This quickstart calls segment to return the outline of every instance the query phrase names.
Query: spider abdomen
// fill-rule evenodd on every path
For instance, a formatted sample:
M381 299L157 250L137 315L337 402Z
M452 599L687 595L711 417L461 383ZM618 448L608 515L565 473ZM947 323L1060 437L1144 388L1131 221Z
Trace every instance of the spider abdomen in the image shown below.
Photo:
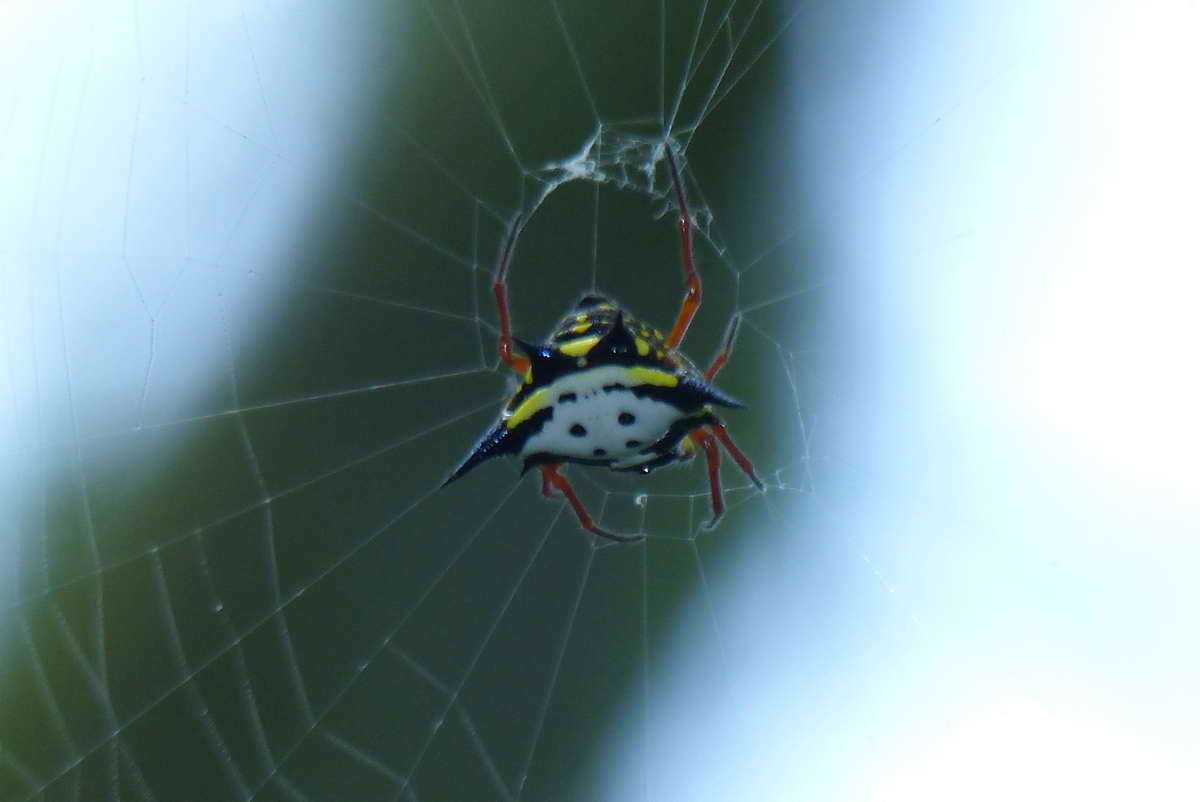
M619 469L632 466L655 457L654 445L668 435L674 423L688 416L693 410L683 410L668 402L644 393L635 392L637 377L626 367L609 365L573 372L559 378L539 391L539 409L550 409L539 430L529 436L519 454L522 459L544 454L556 458L611 466Z

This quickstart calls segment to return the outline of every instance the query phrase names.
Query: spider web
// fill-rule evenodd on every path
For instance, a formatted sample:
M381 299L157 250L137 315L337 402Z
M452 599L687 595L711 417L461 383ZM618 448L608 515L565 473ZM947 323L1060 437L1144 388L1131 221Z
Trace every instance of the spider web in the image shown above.
M35 78L7 85L0 120L5 175L28 192L3 215L6 274L8 521L0 565L6 572L0 689L0 796L5 799L282 799L496 799L586 798L609 739L633 742L651 795L650 699L670 682L665 655L683 630L696 630L724 694L737 640L722 628L716 579L748 549L770 550L799 531L822 475L814 393L823 386L817 325L824 281L789 163L794 77L781 54L817 12L802 3L729 2L673 4L532 3L434 3L340 18L308 3L129 5L107 12L68 3L18 21L32 34L4 49ZM706 300L683 351L704 364L735 314L743 321L735 355L720 381L750 409L729 415L730 428L769 486L762 496L726 464L727 519L709 532L707 482L699 465L638 478L570 470L585 504L609 530L649 534L642 546L614 546L584 534L560 499L545 503L511 464L490 463L444 492L436 489L511 391L493 353L497 328L488 283L497 246L514 211L529 215L510 272L516 334L535 340L587 289L603 290L644 319L668 325L682 296L669 184L662 159L664 131L679 148L694 218Z

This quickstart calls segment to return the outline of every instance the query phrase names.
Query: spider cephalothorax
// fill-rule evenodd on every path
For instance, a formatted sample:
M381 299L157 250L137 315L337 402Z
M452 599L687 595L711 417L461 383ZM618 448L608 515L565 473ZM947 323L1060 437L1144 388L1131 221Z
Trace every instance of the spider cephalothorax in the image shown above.
M543 344L531 344L512 338L506 296L506 274L521 220L514 221L500 256L493 283L500 321L499 355L521 378L521 384L495 424L445 483L453 482L488 458L509 454L523 459L523 473L536 465L541 470L543 494L549 496L552 488L564 493L584 528L613 540L635 540L641 537L616 536L597 527L558 468L563 462L603 467L618 471L650 471L694 456L696 444L705 450L715 524L724 510L718 475L719 453L715 441L719 441L758 487L763 488L747 458L735 446L711 406L739 407L743 406L710 383L728 359L736 333L738 318L730 322L723 348L703 375L677 349L700 303L700 281L692 260L690 223L681 181L669 146L666 153L679 210L680 245L686 290L682 309L669 336L638 322L603 296L586 295Z

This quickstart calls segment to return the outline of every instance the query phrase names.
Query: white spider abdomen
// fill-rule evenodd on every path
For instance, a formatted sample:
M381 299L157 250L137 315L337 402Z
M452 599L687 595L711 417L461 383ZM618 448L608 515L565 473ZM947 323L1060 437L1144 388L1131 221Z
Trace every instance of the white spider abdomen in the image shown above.
M527 439L520 453L521 458L540 453L585 460L610 460L615 468L630 467L653 458L653 453L641 454L666 434L672 424L686 415L671 404L649 397L639 397L632 392L628 368L610 365L586 370L574 371L555 380L544 388L547 406L553 406L553 413L540 430Z

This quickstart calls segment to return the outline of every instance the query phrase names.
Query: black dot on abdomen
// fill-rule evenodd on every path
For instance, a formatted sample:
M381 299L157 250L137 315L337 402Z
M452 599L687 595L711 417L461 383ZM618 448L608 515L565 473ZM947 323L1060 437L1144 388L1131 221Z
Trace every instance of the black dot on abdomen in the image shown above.
M599 457L606 456L607 453L605 449L601 448L596 448L593 452L594 456Z
M627 448L635 448L641 445L641 441L635 440L628 440L625 444Z
M576 437L583 437L587 435L587 430L583 425L576 423L570 427L569 432L572 435Z
M618 417L618 422L622 425L628 426L633 424L636 420L636 418L632 413L626 412L621 412Z

